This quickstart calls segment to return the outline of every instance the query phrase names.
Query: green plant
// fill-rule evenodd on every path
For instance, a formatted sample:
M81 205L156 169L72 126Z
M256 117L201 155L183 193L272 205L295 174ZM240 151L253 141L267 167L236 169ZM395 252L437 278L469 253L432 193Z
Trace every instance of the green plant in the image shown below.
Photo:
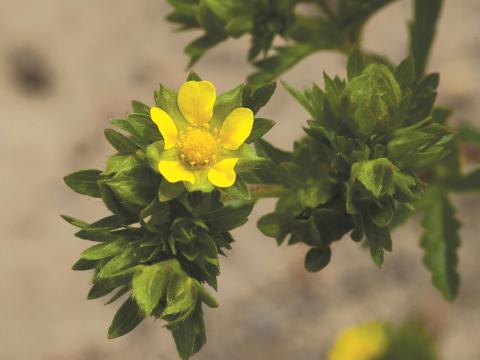
M252 38L248 58L258 69L248 82L216 98L213 86L192 72L185 86L191 90L187 97L163 86L156 91L154 108L134 100L132 113L125 119L110 120L122 133L108 128L104 135L117 151L108 161L105 170L82 170L64 178L67 185L80 194L101 198L113 215L92 223L65 216L67 221L81 229L75 236L100 243L84 251L74 270L94 270L89 298L97 298L116 291L109 304L124 294L130 294L117 313L109 331L109 337L123 336L149 315L162 320L173 335L181 358L186 359L199 350L206 340L201 305L214 307L218 304L205 288L205 283L216 290L219 271L218 257L231 247L233 239L229 231L244 224L256 200L265 197L277 198L275 210L259 219L258 226L265 235L290 245L302 243L310 247L305 258L305 268L313 273L326 267L332 255L331 244L349 236L367 247L374 262L379 268L384 263L384 251L393 251L391 231L419 211L423 214L421 246L424 250L424 263L431 272L433 283L448 301L454 299L459 287L457 250L460 244L459 225L449 193L480 190L479 169L465 174L461 160L464 145L480 146L480 131L464 126L455 129L448 125L450 110L435 105L440 75L426 72L426 66L442 4L441 0L414 0L414 18L409 26L410 46L407 57L397 65L383 56L362 51L362 29L369 18L394 0L282 1L258 0L168 0L174 10L167 18L185 30L201 28L205 33L186 47L192 65L208 50L223 41L248 34ZM324 76L324 89L315 84L301 91L285 83L285 87L310 116L303 137L295 141L292 151L281 150L261 138L275 124L272 120L253 117L269 100L275 89L273 80L310 54L324 50L335 50L348 55L347 78ZM318 12L307 17L297 10L304 5L312 6ZM271 48L277 37L287 40L283 46Z

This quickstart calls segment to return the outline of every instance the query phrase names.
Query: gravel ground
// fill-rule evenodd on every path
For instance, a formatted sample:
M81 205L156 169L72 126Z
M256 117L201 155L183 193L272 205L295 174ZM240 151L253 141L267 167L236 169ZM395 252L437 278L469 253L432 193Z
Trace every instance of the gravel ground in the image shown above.
M157 323L147 321L128 336L112 341L106 340L106 330L115 311L115 306L104 307L101 301L86 302L89 275L68 270L87 244L73 237L73 229L59 218L59 212L93 220L106 213L100 202L78 196L63 186L62 176L76 169L102 167L111 150L102 137L107 118L126 114L131 98L153 103L152 92L159 82L177 88L184 80L186 59L181 50L194 34L173 34L171 26L164 21L168 8L165 1L153 0L125 1L0 0L0 118L1 218L3 250L0 254L0 319L0 360L38 359L42 360L177 359L171 336ZM306 359L323 359L336 333L342 328L364 320L379 319L398 321L413 316L422 317L438 335L443 359L480 360L480 347L477 337L480 327L478 242L480 203L478 195L454 198L463 223L461 261L462 286L459 298L453 304L445 303L430 284L429 276L421 264L421 253L417 245L420 232L418 222L413 221L394 233L395 252L387 257L384 270L375 269L366 252L347 239L335 244L332 264L323 272L312 275L303 270L304 247L277 247L271 239L263 237L255 227L256 218L272 208L274 202L262 201L256 207L249 223L234 234L238 240L228 258L223 259L219 290L220 308L207 313L208 344L195 359ZM447 0L430 69L441 72L440 103L456 107L454 122L469 121L478 125L480 78L478 70L480 50L479 2L474 0ZM385 53L397 61L404 56L407 42L405 27L411 12L410 1L401 0L374 18L367 28L365 42L367 48ZM202 76L214 82L221 92L243 81L251 70L245 62L247 40L227 42L210 53L195 68ZM300 135L307 115L281 88L262 114L279 122L266 137L279 147L290 148L293 138ZM321 84L323 71L344 75L344 59L336 54L324 53L309 58L284 77L297 87L316 81Z

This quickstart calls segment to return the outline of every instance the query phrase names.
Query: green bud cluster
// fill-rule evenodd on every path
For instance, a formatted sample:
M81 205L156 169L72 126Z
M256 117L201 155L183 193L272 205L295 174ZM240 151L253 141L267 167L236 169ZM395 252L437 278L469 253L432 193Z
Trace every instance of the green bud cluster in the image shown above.
M313 248L307 253L305 264L308 271L318 271L329 262L331 254L330 245L349 232L353 240L366 242L376 265L381 266L384 260L384 250L392 251L391 228L403 218L405 211L414 209L425 188L418 171L435 164L448 155L451 148L453 134L431 116L438 81L431 81L435 74L415 81L413 59L407 58L395 70L381 64L366 64L362 55L356 49L348 59L348 81L325 76L325 92L315 85L303 93L287 85L287 89L306 109L312 117L305 131L309 135L296 143L293 152L283 152L261 141L256 144L259 154L271 159L269 175L258 171L257 176L264 181L281 184L289 190L278 201L275 211L261 218L258 224L261 231L281 243L288 237L288 244L303 243Z
M208 192L187 192L182 183L169 183L158 173L158 154L163 145L160 133L150 118L150 107L135 100L132 104L133 112L124 119L112 119L111 123L123 132L110 129L105 130L106 138L117 152L108 159L104 170L81 170L66 176L64 180L70 188L80 194L101 199L112 214L91 224L69 216L62 216L67 222L81 229L75 234L78 238L98 243L83 251L73 270L93 270L92 286L87 299L95 299L113 293L108 305L126 294L126 299L117 312L108 332L109 338L116 338L133 330L141 321L150 316L162 320L174 337L180 357L185 360L198 351L206 341L202 310L202 305L217 307L217 302L205 288L205 283L217 291L217 278L220 273L219 256L224 255L234 240L229 232L245 223L253 207L248 187L242 175L261 160L250 146L237 170L237 182L230 188ZM255 113L267 103L275 88L275 83L258 88L241 86L218 97L217 102L222 109L240 105L249 108ZM155 93L155 104L167 112L178 112L177 93L161 85ZM256 141L273 126L273 121L266 119L256 119L247 144ZM188 80L199 80L198 76L192 73Z

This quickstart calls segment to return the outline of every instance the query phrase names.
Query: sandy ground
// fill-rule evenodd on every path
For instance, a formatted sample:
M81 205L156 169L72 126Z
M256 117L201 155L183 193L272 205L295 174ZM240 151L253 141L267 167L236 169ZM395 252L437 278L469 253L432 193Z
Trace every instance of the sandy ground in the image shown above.
M176 359L173 341L160 324L148 320L128 336L112 341L106 340L106 330L116 309L99 301L86 302L89 275L68 270L87 243L73 237L73 228L58 218L61 212L93 220L106 213L100 202L76 195L63 185L62 176L78 168L101 168L111 150L102 135L109 116L123 116L129 109L130 99L137 99L152 104L152 91L159 82L177 88L184 80L186 59L181 49L195 34L173 34L171 26L164 21L168 8L163 0L125 1L0 0L0 180L2 250L0 254L0 360L38 359L43 360ZM437 333L443 359L480 360L478 337L480 317L478 274L480 196L454 198L463 223L460 273L463 283L459 298L452 304L445 303L430 284L428 274L421 264L421 252L417 246L420 230L415 220L394 234L395 253L387 257L385 269L376 270L366 252L347 239L335 245L332 264L323 272L312 275L303 270L304 247L278 248L272 240L262 236L255 226L256 218L273 207L272 201L262 201L255 209L250 223L236 232L237 243L227 259L223 259L219 291L220 308L207 312L208 344L196 359L279 359L323 359L336 333L342 328L364 320L379 319L398 321L414 315L424 317ZM478 70L480 50L479 3L473 0L447 0L438 40L434 48L431 69L442 72L440 103L456 107L455 122L469 121L478 125L480 78ZM405 54L406 44L405 26L411 12L410 1L402 0L379 14L368 26L365 39L367 48L386 53L398 62ZM213 51L195 68L202 76L214 82L219 90L226 90L241 82L251 70L245 62L247 40L229 42ZM281 88L262 114L279 122L266 138L286 149L301 132L307 115ZM344 58L326 53L311 57L283 78L300 87L315 81L322 83L322 71L344 75Z

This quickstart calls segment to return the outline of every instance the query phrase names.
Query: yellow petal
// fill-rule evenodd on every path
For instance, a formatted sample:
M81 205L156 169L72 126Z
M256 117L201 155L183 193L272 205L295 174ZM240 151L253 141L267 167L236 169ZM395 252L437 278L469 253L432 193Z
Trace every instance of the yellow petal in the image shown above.
M183 115L187 121L194 125L202 125L209 122L213 115L213 109L216 99L216 91L214 86L211 82L205 81L189 81L184 83L180 89L178 95L178 105Z
M234 170L235 165L238 161L238 158L229 158L220 161L215 164L208 172L208 180L214 185L218 187L228 187L232 186L235 182L236 178L236 174Z
M225 120L220 131L219 137L221 145L226 149L231 150L236 150L243 144L250 134L253 128L254 116L252 110L245 108L237 108L230 113Z
M178 132L175 124L171 117L163 110L157 107L152 107L150 110L150 115L153 121L157 126L162 136L163 136L165 145L164 146L165 150L170 149L175 146L177 140L177 136Z
M194 174L190 171L184 168L182 164L178 161L169 161L161 160L158 165L159 172L163 175L168 182L173 183L182 181L186 181L194 184Z

